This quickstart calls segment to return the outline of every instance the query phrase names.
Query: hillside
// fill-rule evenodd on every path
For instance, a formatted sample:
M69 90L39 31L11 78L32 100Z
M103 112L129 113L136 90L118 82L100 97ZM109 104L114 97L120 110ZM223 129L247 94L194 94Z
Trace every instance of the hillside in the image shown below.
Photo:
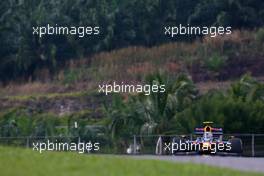
M200 38L192 42L180 42L165 44L155 47L130 47L97 54L86 58L70 60L54 74L45 69L41 69L36 72L34 78L26 82L18 80L7 83L0 88L0 113L1 119L0 124L10 126L21 122L21 133L28 136L28 132L22 123L28 123L35 135L43 135L62 134L58 129L52 129L59 125L71 126L74 120L86 125L102 125L108 129L112 118L127 118L122 116L131 114L135 121L140 115L134 114L138 102L144 106L148 106L144 101L158 101L151 96L146 96L142 98L136 96L133 101L133 95L121 94L122 103L116 95L105 95L98 92L98 84L121 82L132 84L146 84L146 77L154 74L163 75L161 79L169 80L168 88L174 84L181 92L178 102L165 102L161 99L159 103L172 103L172 114L158 114L159 118L170 117L173 122L160 127L162 131L169 128L183 132L191 132L196 123L210 119L228 127L228 132L234 132L243 127L240 132L252 130L249 126L243 126L242 122L236 125L230 125L229 120L241 115L257 126L252 132L263 132L261 113L253 114L262 108L262 85L264 74L264 29L259 29L255 31L236 31L230 36L212 38L208 37ZM14 135L18 132L10 130L2 131L3 135ZM162 96L175 96L175 90L171 90ZM186 125L185 120L195 119L193 124ZM181 82L185 82L189 87L181 87ZM128 133L138 133L138 127ZM240 111L225 110L229 108L240 109ZM43 131L34 131L34 128L39 128ZM80 135L90 134L79 131ZM140 119L139 123L143 123L146 119ZM147 107L153 110L157 107ZM246 74L254 77L242 76ZM124 123L124 129L128 128ZM182 74L187 75L181 78ZM208 113L208 109L213 110ZM168 126L173 123L173 127ZM225 116L226 120L222 120Z
M264 74L264 47L263 42L264 30L260 29L254 32L248 31L236 31L229 37L215 37L217 38L206 37L201 40L199 39L191 43L183 42L172 43L150 48L140 47L131 47L109 52L103 52L88 58L71 60L55 74L51 74L47 70L43 69L38 71L35 81L25 82L19 83L11 82L0 88L0 99L1 97L0 112L15 107L26 106L33 109L39 109L44 112L51 112L57 114L61 114L65 111L70 113L86 109L94 111L95 107L99 108L106 97L102 95L97 95L98 84L115 81L120 82L124 82L132 84L143 83L146 76L153 73L158 72L165 73L174 80L179 73L185 73L189 75L195 83L201 93L206 92L212 89L225 89L230 86L233 81L238 79L244 74L248 73L262 81Z

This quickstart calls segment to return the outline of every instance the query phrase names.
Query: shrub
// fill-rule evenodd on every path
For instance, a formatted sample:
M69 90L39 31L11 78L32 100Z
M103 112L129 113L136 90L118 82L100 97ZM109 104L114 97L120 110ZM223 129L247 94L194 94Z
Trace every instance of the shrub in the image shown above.
M261 28L257 31L256 36L256 40L261 44L263 44L264 42L264 28Z
M215 54L213 55L207 59L205 61L205 66L211 71L217 72L220 71L221 68L225 65L226 61L226 57L224 56L222 56L218 54Z

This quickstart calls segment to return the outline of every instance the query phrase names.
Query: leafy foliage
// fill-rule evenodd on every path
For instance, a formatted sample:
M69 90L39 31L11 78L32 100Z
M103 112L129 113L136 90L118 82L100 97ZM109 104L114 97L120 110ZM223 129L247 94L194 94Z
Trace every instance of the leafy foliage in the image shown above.
M188 24L193 25L218 25L231 26L235 28L254 28L263 26L264 3L257 0L226 0L222 1L214 0L201 0L195 1L173 0L148 0L144 1L136 0L125 1L115 0L108 1L104 0L91 0L87 1L79 0L52 0L48 1L42 0L37 1L31 0L9 0L0 2L0 46L0 81L7 81L18 77L27 79L29 78L34 79L35 72L44 67L48 69L52 73L67 60L71 58L81 58L97 52L133 45L140 45L151 46L172 41L163 35L163 27L166 25ZM79 38L72 36L46 36L42 38L32 35L32 26L42 26L48 24L62 26L100 26L101 31L98 37L91 37ZM191 40L183 36L174 40ZM259 40L262 38L260 33Z
M190 79L184 75L179 75L177 80L168 82L165 81L167 77L162 77L158 75L152 77L152 82L156 80L160 80L160 82L166 82L166 93L153 93L149 96L138 95L129 97L134 101L123 101L120 97L116 99L114 105L108 109L109 124L116 127L109 130L115 133L112 137L118 140L123 141L128 139L127 137L136 134L173 134L192 133L194 128L201 125L203 121L213 121L218 125L223 127L226 133L263 133L264 131L263 124L264 126L264 90L263 83L260 83L248 75L244 75L239 81L233 84L227 92L213 90L203 95L199 95L194 85ZM122 138L118 138L118 136L123 136ZM116 103L118 99L118 106Z
M115 97L111 106L106 106L106 113L109 120L109 129L112 134L112 138L117 142L127 142L130 137L135 134L162 134L171 133L175 132L175 125L171 123L177 113L181 112L184 108L189 106L197 96L197 91L194 85L190 79L184 75L179 75L176 81L169 80L166 76L159 74L150 75L146 78L146 82L151 85L159 85L163 84L166 85L166 92L162 93L160 92L154 93L152 92L148 97L142 94L135 96L131 96L125 101L119 96Z

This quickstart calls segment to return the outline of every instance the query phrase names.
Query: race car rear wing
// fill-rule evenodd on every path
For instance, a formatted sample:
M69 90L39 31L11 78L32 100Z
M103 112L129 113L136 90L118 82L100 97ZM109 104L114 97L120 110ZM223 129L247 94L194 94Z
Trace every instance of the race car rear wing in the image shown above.
M199 127L195 128L195 134L200 135L202 135L206 132L212 132L213 135L221 135L223 134L223 130L222 128L218 128L207 126L206 126L203 128Z

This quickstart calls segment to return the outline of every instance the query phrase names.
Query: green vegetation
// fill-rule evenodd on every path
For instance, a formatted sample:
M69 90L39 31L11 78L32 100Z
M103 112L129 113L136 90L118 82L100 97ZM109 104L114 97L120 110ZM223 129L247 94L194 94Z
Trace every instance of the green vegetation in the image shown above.
M258 30L256 36L257 41L261 44L263 44L264 42L264 29L262 28Z
M261 28L257 31L243 31L235 30L231 36L219 36L215 38L206 37L202 40L195 40L192 42L176 42L148 48L146 47L131 47L99 53L87 58L78 59L74 59L68 62L65 67L57 69L53 75L47 74L36 74L36 78L50 83L57 83L61 86L74 86L83 83L87 83L89 89L96 88L99 83L111 80L122 81L126 80L132 82L136 81L143 82L147 75L160 71L175 79L178 74L183 72L192 76L193 81L197 82L211 80L221 80L238 79L242 74L246 74L244 70L258 76L263 74L263 64L262 60L264 53L264 47L263 42L260 42L261 38ZM240 66L246 67L241 71Z
M221 55L215 54L206 60L205 61L205 65L208 69L208 70L216 72L220 71L221 67L222 69L223 67L224 66L226 62L226 58L219 56Z
M107 51L122 47L135 46L156 46L163 43L173 41L167 37L163 33L162 27L168 25L191 24L189 25L208 26L231 26L235 29L252 29L260 27L264 25L263 16L264 3L257 0L226 0L222 1L214 0L200 0L194 1L172 0L148 0L144 1L138 0L113 0L109 1L105 0L92 0L88 1L76 0L64 0L50 1L42 0L38 1L32 0L22 1L12 0L7 2L3 1L0 4L0 13L1 17L0 22L0 56L0 77L1 81L7 81L20 78L37 80L39 75L50 77L49 74L57 72L59 68L65 64L65 61L74 58L82 58L90 55L96 52ZM32 27L41 26L45 26L48 24L62 26L100 26L101 31L99 36L81 38L77 40L77 36L69 36L65 35L61 36L45 37L40 38L32 35ZM197 36L189 37L183 36L174 40L188 41L192 40ZM71 72L71 76L67 76L66 82L70 81L75 78L76 74ZM47 70L43 72L43 67Z
M195 1L173 0L108 0L60 0L54 1L38 0L11 0L7 2L0 2L0 112L0 136L9 137L29 136L33 137L64 136L75 136L80 137L84 140L99 138L109 145L114 145L116 153L124 150L128 145L131 136L137 134L170 134L189 133L193 132L193 128L205 120L210 120L223 127L226 133L264 133L264 85L252 77L261 78L264 74L264 20L263 15L264 3L257 0L199 0ZM109 96L97 93L99 84L110 83L114 81L135 84L166 84L166 93L153 93L149 96L116 94ZM180 24L194 26L232 26L232 34L213 37L205 36L184 36L171 39L164 35L163 27L169 25L176 26ZM62 35L37 37L32 35L32 27L48 25L46 24L62 26L100 26L100 35L81 38L76 36ZM206 81L228 81L233 84L223 90L211 90L207 92L199 92L198 84L202 82L206 85ZM79 123L78 129L72 128L74 121Z
M58 116L52 113L47 113L40 111L35 110L28 108L23 107L19 108L14 108L4 111L6 112L1 112L0 117L0 137L15 137L26 136L37 137L60 136L64 136L68 137L75 136L85 136L89 135L89 131L85 130L87 124L92 125L104 125L104 119L94 119L91 115L90 111L88 110L79 111L75 113L67 114L58 118ZM78 122L80 128L76 129L74 128L74 122ZM64 129L56 128L60 126Z
M225 133L264 133L264 85L248 75L244 75L240 80L235 82L226 90L211 90L207 93L201 94L188 75L183 74L178 75L176 79L171 78L165 74L158 73L147 76L145 82L150 85L155 84L165 84L166 88L166 93L152 93L148 96L142 94L134 95L126 95L114 94L107 102L101 97L95 95L94 99L100 99L96 108L93 102L93 108L91 108L61 115L47 111L46 107L38 108L27 105L27 101L33 101L30 99L23 99L26 105L3 110L0 115L0 136L7 137L29 136L34 137L63 136L69 137L74 136L78 136L88 140L95 138L102 139L109 145L114 145L114 151L119 153L128 146L132 136L136 134L173 134L192 133L195 126L199 126L204 121L208 120L213 121L218 125L224 127ZM35 100L34 104L52 99L58 101L61 97L63 102L65 97L50 96L50 99L40 98ZM74 94L74 98L81 99L83 94ZM77 130L73 128L74 122L78 122L79 126ZM89 94L87 98L91 99L93 94ZM56 128L59 126L63 126L63 128ZM83 97L83 102L87 99ZM14 100L19 101L16 97Z
M97 105L92 101L92 107L61 115L47 111L50 99L66 101L64 96L36 99L32 106L27 105L32 99L23 99L25 105L3 110L0 114L0 136L5 137L9 137L30 136L34 138L44 138L52 136L62 136L66 138L79 137L83 140L89 140L94 139L104 141L105 145L113 147L111 152L122 153L131 141L131 137L136 134L185 134L193 132L194 127L199 126L204 121L213 121L219 126L224 127L224 133L264 133L264 84L256 80L249 75L245 75L225 90L214 90L201 94L189 76L183 74L179 74L176 79L161 73L148 75L144 82L150 85L155 84L165 84L166 88L166 93L152 93L148 96L141 94L125 95L117 94L111 95L111 99L106 101L100 96L90 94L86 97L90 99L100 100ZM87 101L83 94L74 94L72 98L76 98L80 101ZM47 107L35 107L42 101L47 102ZM79 123L78 129L74 129L74 121ZM15 97L14 101L18 102L20 100ZM25 141L20 144L25 146Z
M202 41L198 39L191 42L176 42L153 47L149 48L145 47L131 47L115 50L108 52L102 52L86 58L78 59L73 59L66 62L65 66L58 68L52 73L46 68L38 68L34 75L36 76L31 76L28 82L19 81L9 82L5 87L1 86L0 91L0 96L16 95L17 98L21 97L22 99L34 95L58 94L62 94L70 92L81 92L85 90L94 90L103 82L114 81L139 82L143 83L148 75L159 71L175 80L178 74L183 73L190 75L194 82L201 82L211 80L215 81L224 80L237 79L242 75L249 71L254 76L262 76L264 73L263 69L264 65L263 59L264 51L264 44L261 40L261 28L252 31L241 31L237 30L233 31L232 35L226 36L219 36L214 38L208 37L204 37Z
M254 176L263 175L247 172L241 172L228 169L222 169L203 165L191 164L190 163L186 164L172 163L163 161L145 160L139 160L129 159L125 157L102 156L90 155L82 155L71 153L63 153L48 152L44 154L40 154L36 152L25 149L11 148L0 147L0 169L2 175L14 176L18 175L22 176L35 175L64 176L70 176L74 175L83 176L103 176L107 175L120 176L126 175L127 176L150 176L160 176L164 175L169 176L180 174L182 176L192 176L198 173L201 175L228 176Z
M118 146L126 145L125 141L129 142L127 137L137 134L181 134L192 133L194 128L201 125L203 121L213 121L218 125L224 127L225 133L264 133L264 84L257 81L248 75L244 75L241 80L235 83L226 91L212 90L207 93L202 95L198 94L196 87L190 79L184 75L180 75L175 81L166 79L166 76L158 75L150 78L150 83L166 84L166 93L153 93L149 96L139 95L133 96L131 95L128 99L124 100L117 96L110 107L106 108L106 113L109 120L109 129L112 133L112 137Z

